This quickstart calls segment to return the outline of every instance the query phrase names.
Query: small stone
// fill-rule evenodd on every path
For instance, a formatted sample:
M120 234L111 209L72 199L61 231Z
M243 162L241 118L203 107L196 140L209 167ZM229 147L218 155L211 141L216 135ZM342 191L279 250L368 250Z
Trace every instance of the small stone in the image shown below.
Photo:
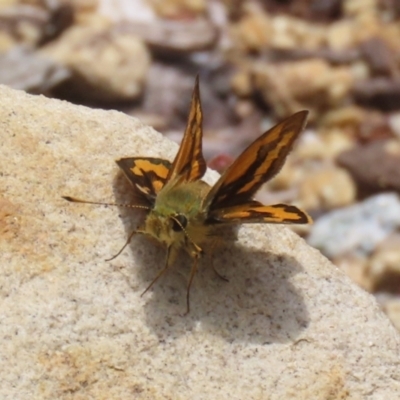
M382 307L385 312L393 324L397 329L399 332L400 330L400 298L396 297L386 301L385 302Z
M303 135L302 140L298 144L294 152L297 157L302 160L309 159L317 159L324 160L333 159L344 151L353 147L354 145L353 141L344 129L336 128L320 128L317 135L315 132L308 131Z
M142 92L150 62L150 55L142 40L130 33L119 32L111 28L106 28L75 26L67 31L61 38L44 47L42 53L68 67L72 71L73 76L67 87L69 93L78 94L85 98L103 101L115 101L130 100L138 98Z
M272 20L272 28L271 47L278 49L295 49L300 47L307 49L316 49L322 46L324 42L324 28L319 25L309 23L301 19L285 15L277 15Z
M363 255L371 254L381 242L393 232L400 227L400 202L398 196L392 192L371 197L361 203L338 210L333 211L316 220L312 228L311 233L308 239L309 244L319 249L326 255L331 258L340 256L344 254Z
M231 80L231 85L234 92L240 97L247 97L251 95L252 91L252 89L251 76L249 72L244 70L243 70L236 72L233 76Z
M118 26L118 31L128 33L142 39L152 51L162 55L174 53L180 54L184 53L207 50L211 48L216 42L218 35L218 31L211 21L205 18L197 18L194 20L183 20L175 21L165 20L150 22L141 22L123 21Z
M377 36L369 38L360 44L360 48L362 57L366 60L373 75L390 75L394 71L396 60L395 62L396 55L395 53L384 40Z
M270 190L274 191L278 191L287 190L295 186L305 178L305 173L304 168L299 168L299 166L294 163L292 159L288 159L278 174L270 181L266 185Z
M348 49L355 45L354 38L354 22L350 20L342 19L327 26L326 37L327 43L330 48L337 50L341 50Z
M22 46L14 46L12 49L0 55L0 83L16 89L37 93L45 93L69 79L71 75L70 71L66 68L44 56L38 54L32 49Z
M352 90L352 93L356 102L364 107L375 108L384 111L397 111L400 100L400 78L376 77L369 79L356 82Z
M34 47L40 42L44 34L44 31L50 18L50 13L41 7L38 7L30 5L18 4L16 1L16 4L9 4L7 3L0 8L1 31L0 50L5 51L11 49L13 45L22 44Z
M308 210L329 210L351 204L355 201L356 195L356 187L350 175L344 169L332 166L324 169L321 169L306 177L299 187L299 199L301 206Z
M356 283L366 291L371 292L372 290L371 280L367 273L368 269L368 261L367 257L359 255L347 255L342 256L338 257L333 260L333 263L341 269L348 276Z
M151 5L155 11L160 17L167 18L179 18L198 15L204 13L206 8L206 4L205 0L147 0Z
M388 116L388 123L393 132L397 137L400 141L400 113L394 113Z
M382 291L396 293L400 293L400 234L393 234L381 243L370 259L368 265L368 272L371 282L372 291Z
M375 13L378 9L378 0L344 0L342 6L344 16L352 17L356 17L362 15L366 13Z
M271 19L268 15L262 12L257 13L252 13L245 16L236 24L231 26L231 30L232 40L234 41L235 45L245 51L260 51L270 45L273 35Z
M338 164L348 170L357 184L361 193L367 193L391 190L400 191L400 141L396 139L380 140L365 144L346 151L339 155L337 159Z
M349 92L352 86L353 82L352 74L350 69L346 67L331 67L328 62L321 59L308 59L291 62L283 62L278 64L260 63L254 65L254 84L256 89L260 90L262 95L267 103L272 106L277 114L282 117L293 113L301 108L305 108L313 111L309 118L331 107L338 106Z

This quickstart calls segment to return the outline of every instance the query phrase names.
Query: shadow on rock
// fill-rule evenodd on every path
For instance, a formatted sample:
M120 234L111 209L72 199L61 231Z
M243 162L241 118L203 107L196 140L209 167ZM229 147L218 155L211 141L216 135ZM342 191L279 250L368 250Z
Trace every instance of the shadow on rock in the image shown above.
M193 260L183 250L175 263L155 284L150 291L145 294L147 324L161 340L175 338L186 334L193 329L198 329L200 322L202 331L217 335L230 342L239 341L261 344L289 342L295 340L308 325L309 318L302 296L290 281L291 277L303 270L302 266L293 258L284 254L275 254L227 239L209 256L206 248L190 292L190 314L183 316L186 309L186 286ZM126 251L130 251L136 261L128 271L128 275L139 279L140 290L144 290L164 266L166 253L166 249L147 237L140 235L133 238ZM126 238L137 227L140 214L135 210L121 208L120 213L126 232ZM130 196L129 183L122 183L123 176L117 175L114 188L117 202L130 204L133 200ZM211 267L211 257L214 265L218 272L227 277L230 282L225 282L217 276Z

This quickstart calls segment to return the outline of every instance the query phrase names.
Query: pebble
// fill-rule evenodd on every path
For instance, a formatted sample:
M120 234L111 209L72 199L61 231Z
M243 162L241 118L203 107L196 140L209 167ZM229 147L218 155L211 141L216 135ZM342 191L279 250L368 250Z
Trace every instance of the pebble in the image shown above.
M102 101L113 101L132 100L137 98L141 95L150 64L150 54L143 41L130 32L119 32L104 22L105 26L75 26L71 28L58 40L53 41L40 52L70 69L74 75L68 85L68 91L86 98Z
M321 250L322 253L331 258L338 257L346 253L365 255L371 254L375 249L387 236L400 227L400 200L396 193L386 193L371 197L361 203L338 210L333 211L327 214L315 221L308 239L309 244Z
M392 114L388 117L388 121L389 125L396 137L400 139L400 113L397 112Z
M400 142L397 138L387 140L376 140L361 146L357 146L340 154L337 159L338 164L348 170L357 184L361 192L366 193L386 191L391 190L400 191Z
M299 61L283 62L278 64L260 63L254 64L254 85L256 89L260 91L267 104L272 105L277 114L282 117L289 115L303 108L310 110L309 120L312 120L314 116L331 107L340 105L342 101L348 94L353 84L353 77L350 68L346 67L333 67L327 62L321 59L309 59Z
M334 166L331 166L315 172L309 176L300 184L299 191L299 199L301 206L308 210L328 210L352 204L355 200L356 196L356 187L349 173L345 170Z
M176 18L188 16L193 16L205 13L206 5L206 0L148 0L148 3L152 6L154 10L160 17L165 18Z
M371 291L378 291L383 290L387 292L400 293L400 234L393 234L381 243L368 262L368 275L371 282Z
M385 301L382 307L385 312L395 327L400 331L400 298L392 298L386 301Z

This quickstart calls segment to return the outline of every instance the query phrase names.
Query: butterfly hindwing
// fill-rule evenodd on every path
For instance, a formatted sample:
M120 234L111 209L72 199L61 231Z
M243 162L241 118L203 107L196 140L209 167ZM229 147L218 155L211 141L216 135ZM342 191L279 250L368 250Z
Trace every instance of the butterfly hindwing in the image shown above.
M246 149L225 172L208 194L203 204L210 212L244 204L250 201L261 185L276 175L283 165L287 156L290 151L295 140L304 127L308 113L307 111L300 111L275 126L263 134Z
M135 190L136 197L144 203L149 205L153 205L156 197L167 181L167 177L171 167L171 163L166 160L155 158L138 158L123 158L116 161L118 165L132 184Z
M199 87L199 79L197 76L194 88L192 98L190 111L186 128L180 147L170 169L167 179L167 181L173 180L177 180L180 182L192 182L200 179L204 174L206 170L206 164L202 152L202 120L203 118L201 105Z
M256 201L251 202L219 210L216 212L209 215L210 222L223 223L268 223L291 224L305 224L311 222L311 218L304 212L295 206L284 204L279 204L266 206Z

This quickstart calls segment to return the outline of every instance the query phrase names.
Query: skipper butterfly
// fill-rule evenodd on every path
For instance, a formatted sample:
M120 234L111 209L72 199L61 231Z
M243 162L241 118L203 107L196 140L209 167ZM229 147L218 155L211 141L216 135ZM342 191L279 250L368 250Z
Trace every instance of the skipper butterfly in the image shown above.
M150 236L165 244L167 249L166 261L164 266L143 293L147 292L174 261L179 249L184 248L193 259L193 263L188 280L186 296L187 314L190 309L189 295L192 282L197 270L199 261L212 238L213 231L217 226L250 223L306 224L311 222L311 218L303 211L293 205L279 204L267 206L253 199L260 186L275 176L281 168L295 140L304 127L308 112L300 111L273 127L258 138L232 163L212 188L201 180L206 171L206 164L202 152L202 121L203 117L199 89L199 81L197 76L192 98L191 106L187 124L182 142L173 162L157 158L143 157L123 158L115 161L132 185L135 196L135 204L115 204L87 201L67 196L63 196L67 201L93 204L122 206L147 210L147 214L143 224L131 233L126 243L112 259L118 256L130 242L134 234L142 234Z

